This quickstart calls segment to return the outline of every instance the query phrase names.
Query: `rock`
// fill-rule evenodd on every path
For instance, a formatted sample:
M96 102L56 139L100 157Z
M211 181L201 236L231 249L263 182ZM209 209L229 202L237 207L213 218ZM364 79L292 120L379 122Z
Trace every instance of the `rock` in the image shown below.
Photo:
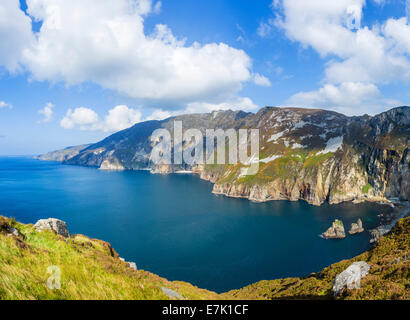
M119 258L120 260L124 262L125 262L125 259L120 257Z
M37 231L50 230L55 232L55 233L64 237L70 237L70 234L66 226L65 222L54 218L51 218L47 219L42 219L38 221L37 222L34 226L35 227Z
M18 230L12 227L10 227L9 230L10 234L11 234L17 237L20 235Z
M137 270L137 268L136 263L132 262L127 262L130 268L135 269L133 270Z
M351 235L359 233L364 232L364 228L363 228L361 219L359 219L358 218L357 223L352 223L351 225L351 229L349 230L349 234L351 234Z
M124 167L118 159L114 157L112 157L103 161L99 169L99 170L116 171L124 171L125 169Z
M356 262L352 264L345 270L336 277L333 286L333 290L335 295L339 294L345 286L348 289L360 289L361 279L367 275L371 267L365 262L361 261L362 262Z
M177 292L173 290L163 287L161 287L162 292L167 296L172 299L184 300L184 298Z
M323 233L322 236L323 237L327 239L339 239L344 238L346 237L345 232L344 226L341 220L336 219L333 223L332 226Z
M396 214L394 219L392 215L392 221L388 224L383 224L376 228L369 231L371 236L370 243L374 243L378 241L378 239L391 230L399 220L409 215L410 215L410 204L407 202L400 204L402 205L397 208L396 209Z

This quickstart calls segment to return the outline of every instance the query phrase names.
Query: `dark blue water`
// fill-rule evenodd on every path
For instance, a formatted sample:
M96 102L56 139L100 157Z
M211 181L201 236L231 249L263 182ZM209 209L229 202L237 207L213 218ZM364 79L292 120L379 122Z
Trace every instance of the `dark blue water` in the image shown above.
M335 218L341 218L347 227L358 218L362 218L365 228L375 227L379 222L377 215L383 209L379 206L368 204L355 205L349 204L315 207L303 202L278 201L266 203L259 203L213 195L211 183L189 175L172 175L166 176L152 175L148 172L104 172L91 168L69 166L23 158L0 158L0 214L13 217L24 223L33 223L42 218L54 217L66 221L71 233L79 233L108 241L127 261L135 261L138 268L150 271L171 280L187 281L200 287L220 292L244 286L262 280L282 277L307 275L340 260L352 257L370 248L368 232L338 240L324 240L317 235L327 229Z

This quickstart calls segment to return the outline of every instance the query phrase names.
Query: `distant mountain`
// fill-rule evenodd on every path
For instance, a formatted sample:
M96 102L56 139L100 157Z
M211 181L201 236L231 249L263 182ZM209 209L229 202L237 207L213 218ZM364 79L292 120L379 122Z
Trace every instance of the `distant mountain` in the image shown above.
M89 145L84 145L78 146L68 147L62 150L59 150L47 153L48 154L41 155L34 157L34 158L45 161L55 161L62 162L71 158L79 154L82 150L86 148L91 145L87 144Z
M174 117L161 121L151 121L139 123L128 129L118 132L95 144L66 151L64 157L52 156L55 160L61 157L63 163L76 165L91 166L103 169L133 170L150 168L153 173L171 173L181 169L191 170L202 178L215 183L213 193L235 197L247 198L254 201L264 201L285 199L295 201L301 199L318 206L326 201L333 204L351 200L360 201L366 200L381 201L391 198L409 199L410 163L409 147L410 127L410 107L399 107L374 116L360 116L350 117L331 111L312 109L265 107L255 114L238 111L221 111L204 114L191 114ZM185 165L168 165L154 166L150 161L150 154L153 147L149 137L156 128L168 128L172 133L174 120L183 122L184 129L197 128L205 134L205 129L239 129L244 128L260 129L260 169L256 176L244 176L241 172L245 165L199 165L192 167ZM59 151L58 156L65 151Z

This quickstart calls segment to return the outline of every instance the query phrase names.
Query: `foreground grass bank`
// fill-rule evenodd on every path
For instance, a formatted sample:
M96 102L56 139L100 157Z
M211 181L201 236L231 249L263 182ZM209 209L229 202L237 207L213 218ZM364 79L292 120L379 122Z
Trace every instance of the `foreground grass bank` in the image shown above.
M118 255L109 243L79 235L65 238L50 231L36 232L32 225L19 224L12 219L0 217L0 299L173 299L169 292L175 292L179 298L188 299L333 299L332 284L336 276L355 261L365 261L371 266L370 273L362 281L360 290L345 290L337 299L410 299L409 260L409 242L410 217L400 220L390 233L380 239L374 248L353 259L342 261L306 278L293 278L264 281L236 290L221 294L198 288L188 283L176 281L172 282L146 271L133 269L125 262L119 259ZM61 271L61 288L52 290L45 285L50 276L47 272L48 266L58 266ZM18 230L19 236L6 232L8 225Z

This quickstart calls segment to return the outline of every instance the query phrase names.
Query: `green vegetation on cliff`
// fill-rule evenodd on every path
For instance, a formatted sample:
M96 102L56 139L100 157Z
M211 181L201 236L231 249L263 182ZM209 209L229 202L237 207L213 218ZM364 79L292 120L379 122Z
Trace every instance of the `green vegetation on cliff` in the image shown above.
M187 299L217 299L217 294L206 290L202 290L183 282L170 282L151 273L141 270L135 270L129 267L127 263L120 260L114 249L106 242L81 235L77 235L70 238L64 238L49 231L36 232L32 225L25 225L0 217L0 300L9 299L44 299L170 299L162 292L161 287L167 288L175 291ZM46 273L49 266L58 266L61 270L61 289L49 290L46 284L47 280L51 275ZM18 237L6 234L7 224L11 224L21 233Z
M241 289L219 294L198 288L184 282L172 282L143 270L134 270L125 262L120 260L114 249L106 242L78 235L67 238L57 235L50 231L36 232L32 225L25 225L0 216L0 300L5 299L171 299L162 290L162 288L172 289L186 299L333 299L332 284L336 276L356 261L366 261L371 267L370 272L361 282L361 290L344 290L336 299L410 299L409 255L410 251L410 217L400 220L393 230L379 240L373 249L357 257L334 264L317 273L304 278L292 278L258 282ZM61 270L61 289L49 290L46 284L50 275L47 271L48 266L58 266ZM18 230L19 236L9 234L10 226Z
M344 290L336 299L360 300L387 299L410 299L410 276L409 272L410 262L410 217L399 221L395 227L386 235L380 239L372 249L352 259L339 262L328 267L317 273L304 278L292 278L258 282L242 289L230 291L225 295L228 297L232 296L237 299L334 299L332 288L334 279L354 262L359 261L366 261L371 267L369 274L361 280L361 289L353 290Z

